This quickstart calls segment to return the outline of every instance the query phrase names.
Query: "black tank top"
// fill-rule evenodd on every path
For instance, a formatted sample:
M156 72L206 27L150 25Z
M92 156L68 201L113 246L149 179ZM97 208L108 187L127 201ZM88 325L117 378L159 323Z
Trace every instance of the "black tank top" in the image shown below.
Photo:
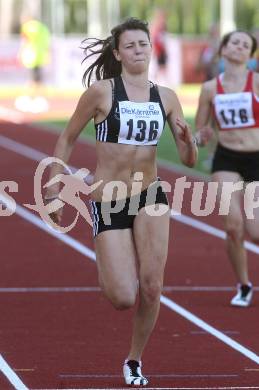
M121 76L114 78L114 85L112 89L112 107L107 117L102 122L95 124L96 134L96 139L101 142L108 142L135 145L157 145L165 125L166 116L158 90L158 87L152 83L150 89L150 98L148 102L135 102L129 101Z

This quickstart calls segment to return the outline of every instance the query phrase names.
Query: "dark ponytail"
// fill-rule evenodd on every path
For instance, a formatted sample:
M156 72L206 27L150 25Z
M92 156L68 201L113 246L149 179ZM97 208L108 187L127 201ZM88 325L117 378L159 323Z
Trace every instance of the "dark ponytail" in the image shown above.
M111 30L111 36L104 40L98 39L88 38L82 41L83 46L80 47L84 50L85 57L83 62L94 56L98 56L95 60L86 70L83 75L82 81L84 86L90 86L91 81L93 74L97 80L112 78L119 76L121 74L122 70L121 62L117 61L113 53L113 49L118 50L119 44L119 38L122 33L127 30L143 30L148 36L149 41L150 39L150 35L147 23L136 18L130 18L125 21Z

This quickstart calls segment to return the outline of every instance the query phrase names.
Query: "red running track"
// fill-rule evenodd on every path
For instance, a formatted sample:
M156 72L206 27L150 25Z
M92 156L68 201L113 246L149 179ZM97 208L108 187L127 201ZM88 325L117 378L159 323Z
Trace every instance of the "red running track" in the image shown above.
M0 218L1 261L0 266L0 371L0 390L7 390L15 388L20 390L33 389L104 389L123 388L124 384L121 374L121 365L128 350L133 310L126 312L116 312L105 299L99 289L94 258L91 228L82 219L68 235L74 239L72 243L61 241L46 231L46 226L35 213L24 207L25 203L34 203L33 190L33 177L40 158L39 152L51 155L57 136L54 132L23 124L0 123L0 144L1 182L8 179L18 183L18 192L10 194L19 205L12 216ZM259 356L258 298L256 292L252 307L245 309L236 309L229 306L235 281L224 251L224 240L181 222L171 220L169 256L165 274L165 286L159 319L143 357L145 374L150 378L150 388L187 389L221 389L259 388ZM75 167L85 167L93 171L95 164L95 154L91 144L79 141L76 146L70 162ZM216 214L203 218L194 217L190 212L191 190L185 191L183 214L189 216L191 222L200 221L220 229L220 221ZM254 285L258 287L259 277L257 272L258 253L249 252L249 265ZM173 185L176 179L182 175L171 170L160 166L159 176ZM70 209L66 217L69 222L75 214Z

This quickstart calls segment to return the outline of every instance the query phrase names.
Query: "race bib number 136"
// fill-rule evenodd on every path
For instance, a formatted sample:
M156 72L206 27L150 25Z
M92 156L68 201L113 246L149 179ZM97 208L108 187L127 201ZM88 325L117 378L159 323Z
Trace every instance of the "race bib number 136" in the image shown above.
M127 101L119 102L120 118L120 129L118 141L120 143L129 144L156 145L163 129L163 117L159 103L154 102L140 103Z

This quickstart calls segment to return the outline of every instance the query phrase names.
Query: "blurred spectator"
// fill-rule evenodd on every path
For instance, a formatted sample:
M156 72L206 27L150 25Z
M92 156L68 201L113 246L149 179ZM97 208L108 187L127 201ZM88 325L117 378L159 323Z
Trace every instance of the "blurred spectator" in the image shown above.
M250 70L257 72L259 72L259 29L257 29L253 32L253 36L256 38L257 44L257 49L253 57L249 60L247 65Z
M155 13L151 29L151 37L153 49L153 53L156 61L155 78L158 81L163 84L167 84L166 78L167 66L168 56L166 44L166 35L167 31L166 20L166 15L164 10L158 9Z
M31 82L29 88L30 92L28 96L21 96L16 99L15 104L16 108L20 109L21 111L40 112L48 110L48 101L42 96L43 76L43 67L48 64L50 57L50 33L46 25L37 20L26 17L21 25L21 45L19 53L19 59L23 66L30 71Z
M213 24L210 28L209 32L208 41L206 45L202 51L197 66L197 71L203 72L204 76L204 81L209 80L217 76L220 71L220 64L218 55L218 51L220 39L219 28L218 24Z

